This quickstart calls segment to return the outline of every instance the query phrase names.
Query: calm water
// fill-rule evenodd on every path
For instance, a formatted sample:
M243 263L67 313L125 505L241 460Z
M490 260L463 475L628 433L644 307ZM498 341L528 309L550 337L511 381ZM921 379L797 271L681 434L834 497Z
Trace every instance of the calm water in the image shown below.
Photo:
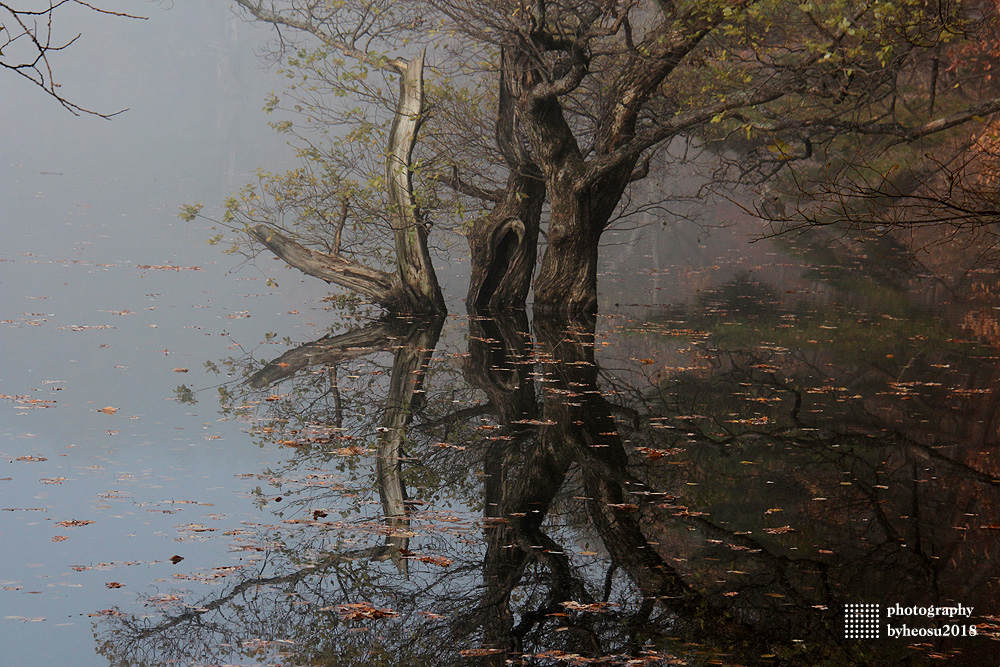
M260 167L281 168L290 151L269 134L259 110L265 92L278 84L252 57L267 35L231 19L225 8L181 3L150 6L151 21L127 26L95 22L105 38L81 44L81 57L102 62L95 77L67 61L67 77L96 103L133 108L112 123L73 117L4 78L0 107L22 130L5 137L0 216L0 346L0 664L13 665L698 664L995 664L997 652L998 410L996 272L968 269L966 255L947 247L920 254L885 238L858 245L827 235L749 244L750 223L709 230L683 222L610 237L598 317L562 322L523 315L370 322L329 309L324 289L264 258L246 267L204 243L211 230L176 219L177 205L193 201L218 202ZM845 638L845 608L855 604L881 604L880 639ZM973 607L970 617L886 616L895 607ZM885 637L888 625L959 636ZM714 222L736 222L733 211L713 209ZM460 260L446 275L461 294Z

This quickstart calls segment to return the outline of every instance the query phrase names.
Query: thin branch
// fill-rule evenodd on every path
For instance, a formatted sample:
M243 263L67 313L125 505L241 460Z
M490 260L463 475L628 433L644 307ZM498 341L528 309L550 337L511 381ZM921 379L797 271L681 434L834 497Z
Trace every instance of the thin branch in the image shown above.
M256 19L278 26L286 26L312 35L321 41L325 45L353 58L363 64L397 74L405 74L408 62L404 59L387 57L371 53L358 48L354 43L338 39L310 19L301 19L281 14L264 8L263 1L243 0L235 0L238 4L249 12Z

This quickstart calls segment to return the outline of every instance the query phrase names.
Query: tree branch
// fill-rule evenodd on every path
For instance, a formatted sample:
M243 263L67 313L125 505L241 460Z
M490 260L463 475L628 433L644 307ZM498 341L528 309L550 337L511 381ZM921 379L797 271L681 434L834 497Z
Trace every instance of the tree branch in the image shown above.
M385 303L393 299L397 281L393 275L366 266L338 255L331 255L311 250L272 228L265 225L258 225L248 230L250 234L278 257L296 269L330 283L336 284L360 293L379 303Z
M403 74L406 70L408 64L406 60L398 58L389 58L367 52L358 48L352 43L337 38L325 31L313 21L296 18L265 9L263 0L234 0L242 7L250 13L256 19L278 26L287 26L314 36L327 46L340 52L366 65L398 74Z
M146 20L146 17L101 8L81 0L57 0L48 3L47 7L34 10L16 8L7 2L0 2L0 69L5 69L31 82L69 111L75 115L90 115L105 119L109 119L128 110L124 109L111 113L105 113L86 108L69 100L57 90L61 86L55 80L49 58L50 53L66 49L79 39L80 33L60 44L52 44L54 15L63 5L78 5L97 13L118 17ZM28 43L19 49L28 51L18 59L3 53L3 49L20 40L24 40ZM44 24L40 26L40 19L44 19ZM16 32L11 31L12 26Z
M460 177L457 166L451 165L450 173L446 174L440 172L429 175L430 179L444 184L459 193L467 196L485 201L497 203L501 201L503 192L495 190L487 190L465 181Z

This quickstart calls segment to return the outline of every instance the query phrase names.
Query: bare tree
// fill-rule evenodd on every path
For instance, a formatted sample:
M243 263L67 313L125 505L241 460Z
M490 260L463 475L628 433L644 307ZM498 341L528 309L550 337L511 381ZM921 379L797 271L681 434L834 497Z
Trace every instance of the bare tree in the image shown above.
M126 110L109 113L101 112L79 105L67 98L59 89L61 85L54 76L52 60L53 55L68 48L80 37L79 33L61 40L55 36L56 16L75 6L98 13L118 17L141 19L145 17L105 9L81 0L49 0L44 3L27 4L23 3L0 2L0 68L8 71L27 80L41 89L74 115L88 114L107 119Z

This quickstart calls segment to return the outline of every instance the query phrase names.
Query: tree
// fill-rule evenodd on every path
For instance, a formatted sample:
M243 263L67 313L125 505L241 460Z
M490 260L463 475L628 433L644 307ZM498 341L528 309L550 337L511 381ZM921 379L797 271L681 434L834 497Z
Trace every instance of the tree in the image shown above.
M228 206L226 224L248 227L256 240L281 238L268 231L290 213L298 235L316 244L317 221L328 219L329 202L341 201L343 214L333 226L338 245L348 216L363 214L352 222L357 253L370 251L371 221L384 220L394 235L427 233L431 226L465 230L473 261L468 306L490 310L524 306L542 228L547 227L547 245L534 286L535 309L573 313L597 308L597 262L602 234L632 207L633 184L651 177L671 142L688 139L716 153L717 182L742 186L766 183L782 174L792 182L812 169L823 183L856 178L868 169L891 171L894 147L925 151L1000 110L1000 99L990 85L974 91L941 86L941 55L976 43L996 29L997 13L988 3L927 0L864 3L775 0L716 1L492 0L422 0L401 5L383 0L353 0L349 2L235 0L251 17L277 26L284 52L299 47L287 61L295 75L294 108L315 131L343 127L340 136L322 143L305 135L306 174L269 177ZM372 72L398 77L419 70L423 56L399 57L432 47L435 64L428 103L415 113L388 103L392 81L372 81ZM334 270L323 277L374 298L391 310L438 311L442 302L383 299L341 278L343 253L336 243L329 259L308 255ZM365 151L394 160L398 183L410 198L404 204L389 190L388 201L376 202L383 184L356 154ZM404 167L389 131L392 116L413 119L412 151ZM284 245L270 248L295 267L309 268ZM426 283L434 270L424 260L410 276ZM349 110L332 106L330 94L361 103ZM395 245L397 269L408 252ZM822 169L829 164L847 164L847 169ZM265 190L274 201L259 205ZM304 38L320 44L306 49Z
M26 79L41 89L66 109L75 115L87 114L106 119L123 112L103 113L81 106L65 97L59 90L61 86L54 77L51 58L54 53L67 49L80 37L79 33L65 40L55 38L54 27L56 16L61 10L74 6L102 14L138 19L142 17L100 8L82 0L50 0L46 3L20 4L0 1L0 68Z
M432 266L427 243L427 226L423 220L413 194L411 165L411 155L421 121L424 101L423 84L423 52L405 66L394 64L388 67L400 73L399 98L394 120L388 135L384 180L386 188L387 206L395 253L395 271L389 272L373 269L356 260L345 259L340 253L340 239L349 209L349 200L342 196L342 210L330 254L319 254L263 225L258 225L249 231L257 240L294 266L309 274L344 286L368 296L391 311L438 313L446 312L443 297Z

